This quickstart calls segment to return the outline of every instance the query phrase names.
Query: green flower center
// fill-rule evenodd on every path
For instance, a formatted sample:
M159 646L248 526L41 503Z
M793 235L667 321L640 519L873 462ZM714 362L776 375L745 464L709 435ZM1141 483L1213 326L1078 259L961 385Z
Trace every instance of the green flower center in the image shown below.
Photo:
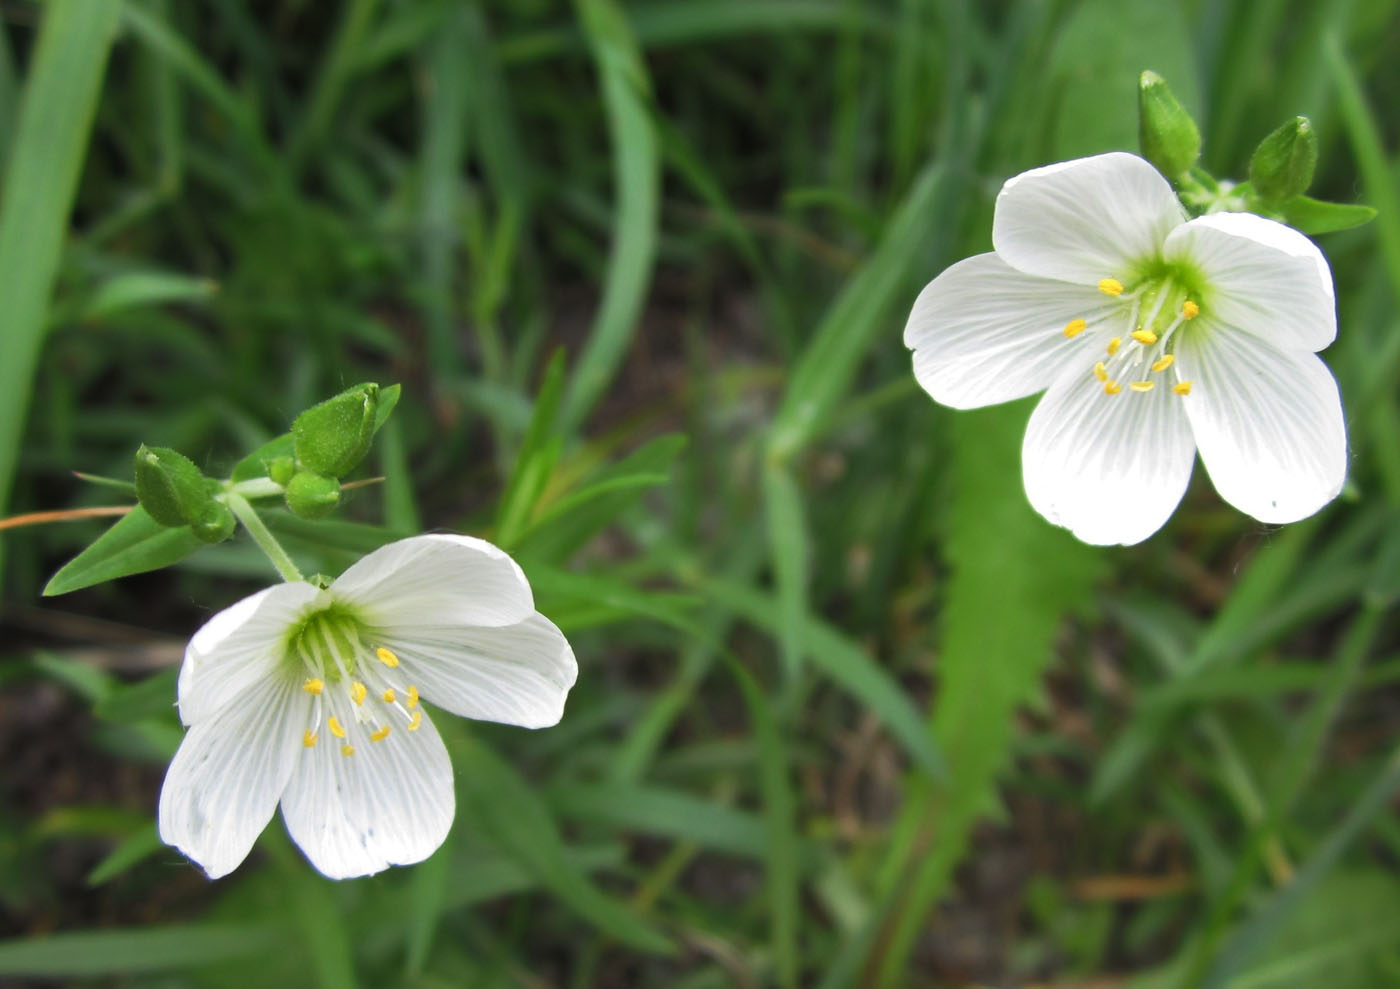
M283 669L313 699L303 743L306 750L315 748L325 727L345 758L355 755L357 744L386 742L396 721L407 733L417 732L423 720L417 687L402 682L399 656L383 645L376 645L372 628L362 621L354 609L340 602L334 602L306 615L287 632L283 653Z
M1126 282L1110 274L1099 281L1098 290L1118 303L1093 321L1094 328L1107 335L1102 358L1094 363L1092 373L1108 396L1124 393L1147 394L1162 386L1181 398L1190 395L1194 382L1182 378L1174 367L1176 338L1205 309L1205 281L1198 270L1188 264L1154 259L1125 274ZM1089 319L1079 318L1064 326L1064 337L1074 339L1091 327Z

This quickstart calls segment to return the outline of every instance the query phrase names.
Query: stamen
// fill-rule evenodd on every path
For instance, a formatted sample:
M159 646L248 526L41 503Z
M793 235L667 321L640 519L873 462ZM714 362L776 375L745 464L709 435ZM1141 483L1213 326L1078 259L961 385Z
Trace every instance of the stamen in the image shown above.
M1189 395L1191 391L1192 385L1192 381L1182 381L1173 386L1172 390L1176 395L1183 396Z
M382 700L386 703L394 703L396 699L396 691L392 688L387 688L382 695Z
M1122 387L1115 381L1110 380L1105 382L1104 387L1105 394L1110 395L1116 395L1122 392Z
M311 748L317 744L318 737L316 732L308 730L304 733L303 740L304 747Z
M346 757L354 756L355 752L355 747L349 744L341 745L341 754Z
M358 706L363 704L367 694L367 689L362 682L356 681L352 683L350 691L353 702Z
M1131 335L1134 340L1145 346L1149 346L1156 343L1159 340L1157 334L1150 330L1140 328L1132 331Z
M1121 338L1117 337L1113 337L1109 342L1106 348L1108 355L1111 356L1117 353L1122 343Z
M1124 290L1124 286L1121 282L1114 278L1109 277L1103 279L1098 282L1098 287L1101 292L1110 296L1116 297L1122 294Z
M1076 318L1068 323L1063 330L1064 336L1071 339L1082 333L1087 327L1087 321L1082 318Z
M1181 315L1186 319L1192 319L1199 315L1200 311L1198 304L1190 300L1184 302L1181 312Z
M1155 386L1155 382L1149 380L1131 382L1129 386L1134 392L1143 393L1151 391Z
M327 720L327 724L329 729L334 736L341 739L347 738L347 734L339 719L335 716L330 716Z
M316 678L309 678L302 684L302 689L307 692L314 695L321 695L324 689L324 681Z
M386 725L369 735L371 742L378 742L383 740L389 736L391 730L389 725Z
M422 711L415 711L412 716L407 726L407 731L412 732L419 730L422 720Z
M388 649L380 646L376 651L376 657L386 666L390 668L395 668L400 665L398 657Z
M1173 354L1167 354L1152 364L1151 367L1154 372L1161 372L1171 367L1175 359Z
M1094 365L1093 373L1099 382L1107 382L1108 376L1105 363L1101 361Z
M410 685L407 689L408 696L407 705L409 709L415 708L419 702L419 694L418 689L414 686Z

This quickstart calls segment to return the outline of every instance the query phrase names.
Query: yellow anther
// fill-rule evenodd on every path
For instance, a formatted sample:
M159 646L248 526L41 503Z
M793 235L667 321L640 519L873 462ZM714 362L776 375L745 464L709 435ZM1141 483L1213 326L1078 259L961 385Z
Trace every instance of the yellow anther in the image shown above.
M1174 355L1167 354L1152 364L1151 367L1154 372L1161 372L1171 367L1174 362Z
M314 695L321 695L324 689L324 683L322 679L309 678L302 684L302 689L307 692Z
M1116 395L1122 392L1122 387L1115 381L1110 380L1105 382L1104 387L1105 394L1110 395Z
M1106 348L1106 350L1109 356L1116 354L1120 347L1122 342L1120 337L1114 337L1109 342Z
M412 716L407 726L407 730L411 732L418 730L422 721L422 711L415 711Z
M303 740L304 747L309 748L314 747L317 742L317 733L309 730L304 733Z
M1177 395L1184 396L1189 395L1192 385L1192 381L1182 381L1173 386L1172 391Z
M1095 377L1101 382L1107 382L1108 376L1105 363L1101 361L1096 363L1093 370Z
M341 745L341 754L346 757L354 756L355 752L355 747L349 744Z
M387 738L390 733L390 726L386 725L370 734L370 740L373 742L378 742Z
M341 739L345 739L347 735L346 731L337 717L332 716L328 718L327 724L329 729L334 736Z
M1082 318L1076 318L1068 323L1063 330L1064 336L1071 339L1082 333L1087 327L1087 321Z
M394 689L390 688L384 691L382 695L382 700L386 703L393 703L396 699L396 693Z
M1200 311L1198 304L1190 300L1184 302L1181 312L1181 315L1186 319L1192 319L1199 315Z
M1151 345L1156 343L1158 339L1157 334L1150 330L1140 328L1130 333L1134 340L1145 346Z
M386 666L390 668L395 668L399 666L400 662L397 656L387 648L381 647L376 650L376 657Z
M1155 386L1155 382L1149 380L1131 382L1129 386L1134 392L1144 393L1152 390Z
M351 685L350 692L352 700L357 706L363 704L367 694L367 689L362 682L355 681Z
M409 709L412 709L418 705L419 701L419 694L418 689L414 686L410 685L407 690L408 698L406 704Z
M1115 297L1121 295L1124 290L1123 283L1112 277L1103 279L1098 282L1098 289L1104 294Z

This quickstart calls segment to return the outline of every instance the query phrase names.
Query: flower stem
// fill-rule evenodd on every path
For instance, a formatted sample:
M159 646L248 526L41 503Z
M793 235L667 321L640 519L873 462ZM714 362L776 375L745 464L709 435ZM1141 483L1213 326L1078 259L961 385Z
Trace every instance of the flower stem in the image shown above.
M298 582L304 579L302 575L290 557L268 529L258 514L241 494L229 490L225 496L226 502L233 513L284 580L290 582Z

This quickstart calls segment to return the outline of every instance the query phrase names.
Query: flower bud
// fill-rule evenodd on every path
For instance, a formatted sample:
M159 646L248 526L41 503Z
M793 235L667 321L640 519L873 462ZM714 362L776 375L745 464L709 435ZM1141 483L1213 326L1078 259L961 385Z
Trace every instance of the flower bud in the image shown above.
M1308 118L1300 116L1287 122L1266 137L1257 148L1251 160L1249 174L1255 193L1265 201L1278 202L1303 193L1311 183L1317 161L1317 141L1315 133Z
M222 542L232 536L236 527L236 520L228 506L221 501L211 500L199 520L191 524L191 531L201 541L212 545Z
M294 475L287 483L284 496L287 507L294 514L303 519L317 519L325 516L335 508L340 499L340 486L337 479L307 471L302 471Z
M134 477L139 503L156 522L169 527L183 526L199 520L212 500L207 480L195 464L178 452L168 448L151 448L142 444L134 457Z
M1139 98L1139 140L1143 155L1164 175L1173 180L1183 175L1195 165L1200 153L1201 139L1196 123L1172 93L1164 79L1155 72L1145 71L1140 75Z
M367 453L374 434L379 389L376 383L364 383L351 388L301 413L293 423L292 434L296 458L304 468L317 474L337 479L354 468Z
M277 484L285 487L297 470L294 459L289 456L282 456L274 459L267 463L268 477Z

